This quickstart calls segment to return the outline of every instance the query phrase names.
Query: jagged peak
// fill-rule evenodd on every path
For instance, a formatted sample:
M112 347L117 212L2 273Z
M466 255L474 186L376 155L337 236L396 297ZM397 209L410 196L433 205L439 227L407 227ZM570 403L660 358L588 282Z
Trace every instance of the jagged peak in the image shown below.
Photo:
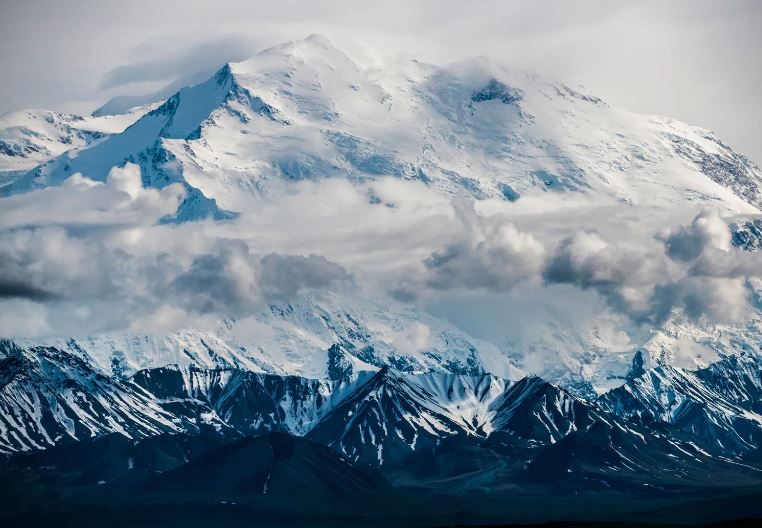
M233 71L233 67L234 63L230 62L226 62L213 76L218 85L222 86L226 83L234 80Z
M372 377L367 385L369 390L374 390L381 387L397 387L401 385L409 385L408 380L408 374L396 370L387 365L383 365Z
M529 375L508 387L491 405L495 411L506 416L510 416L521 408L533 407L538 404L545 406L553 406L552 401L562 401L577 405L588 407L587 403L564 389L553 384L536 375Z
M630 369L625 377L629 380L642 377L650 367L650 356L646 350L640 349L634 353Z
M0 338L0 358L5 357L20 357L23 353L22 349L14 340L5 338Z
M560 391L562 390L538 375L533 374L529 374L514 384L513 387L516 387L516 390L529 388L531 387L546 388L551 387L556 389Z

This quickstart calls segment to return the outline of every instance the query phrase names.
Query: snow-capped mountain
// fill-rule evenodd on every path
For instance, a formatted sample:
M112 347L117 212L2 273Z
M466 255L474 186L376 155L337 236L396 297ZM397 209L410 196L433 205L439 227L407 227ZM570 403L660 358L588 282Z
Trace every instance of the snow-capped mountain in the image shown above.
M20 349L15 343L3 340L0 344L0 449L4 452L40 449L54 445L116 432L136 439L165 432L178 432L184 428L171 413L164 412L154 397L133 384L119 382L92 369L88 363L71 354L51 348Z
M601 397L598 403L604 408L623 417L637 417L644 420L668 423L695 437L697 443L705 449L720 454L742 454L757 448L762 437L762 416L760 407L762 367L759 356L744 354L739 356L727 356L707 367L693 372L667 365L659 366L647 371Z
M84 148L111 135L120 133L144 115L157 107L157 103L132 108L126 112L118 115L104 115L97 117L81 116L43 110L23 110L8 113L0 117L0 187L10 182L16 177L70 150Z
M490 404L511 382L486 374L477 377L448 374L413 375L398 373L385 368L361 386L349 397L333 409L310 431L309 437L333 447L352 460L358 460L375 465L398 466L421 453L429 453L438 446L442 439L456 435L485 436L490 429Z
M125 130L87 149L85 144L34 169L4 189L4 194L57 184L78 171L93 179L104 179L110 168L131 161L140 164L145 185L159 188L181 181L191 193L177 216L181 220L225 216L248 209L250 195L270 192L294 181L335 176L360 180L382 175L419 180L446 194L510 200L546 192L577 193L658 207L690 202L719 204L731 212L756 213L762 204L762 179L759 168L708 132L670 119L640 115L611 108L595 96L521 72L510 71L485 58L443 68L404 58L377 66L362 66L322 36L314 36L268 49L248 61L227 64L205 82L181 90Z
M386 284L353 284L353 291L310 286L251 296L235 317L217 318L218 313L147 303L146 312L203 321L207 326L142 335L126 332L0 341L0 452L17 461L20 453L77 444L117 451L118 466L91 473L135 482L133 453L148 451L162 468L138 464L148 485L198 494L193 478L216 479L223 470L232 474L220 493L285 493L289 484L328 486L320 471L333 472L351 487L365 478L387 491L376 470L394 483L471 492L505 490L521 485L590 490L694 489L722 473L732 482L759 484L759 443L762 439L761 287L744 273L729 274L750 297L751 311L742 323L714 324L675 310L649 329L633 321L624 333L613 318L571 326L526 306L539 335L532 344L507 336L478 339L479 320L472 333L403 295L386 295ZM97 233L94 245L104 252L157 234L160 249L163 268L149 270L159 276L171 267L181 276L225 236L194 237L189 228L257 230L241 221L273 196L287 196L298 182L343 179L354 189L383 177L414 181L444 203L467 197L495 207L568 197L626 212L623 227L646 213L686 206L711 206L732 217L684 239L727 256L751 255L761 247L762 171L708 131L669 119L617 110L589 93L480 59L444 67L404 58L380 62L355 60L321 36L267 49L247 61L223 65L211 78L182 89L164 101L115 116L81 117L45 112L16 112L0 120L0 196L59 186L76 173L104 182L114 166L137 163L142 181L116 171L108 189L138 207L142 190L180 184L187 194L169 226L166 218L125 228L52 223L51 232ZM597 295L594 309L611 307L607 291L590 292L589 284L607 286L617 272L590 275L589 283L546 283L545 263L537 265L526 294L560 285ZM514 248L519 256L535 247L539 261L575 222L562 212L550 224L548 239ZM38 257L22 240L13 238L18 273L6 287L15 303L26 272ZM260 247L242 246L233 274L253 292ZM665 275L705 263L668 255L671 232L655 230L649 242L660 241ZM601 260L620 249L590 235L582 248ZM422 265L457 254L458 244L421 249ZM526 317L510 322L498 304L472 314L475 320L491 309L497 323L517 328ZM66 306L66 296L28 287L31 305L39 298ZM622 296L638 304L640 291L661 283L624 283ZM396 206L369 193L360 206L393 211ZM374 274L342 262L334 264L350 279ZM94 312L83 305L66 316L84 325ZM210 281L229 270L212 264L195 281ZM108 261L115 266L141 252L134 248ZM604 228L625 239L625 229L614 221ZM125 280L113 296L125 295L135 283ZM469 243L482 244L483 233L466 232ZM124 267L113 274L140 275L144 269ZM258 457L249 468L235 472L244 457ZM198 249L171 260L185 243ZM175 289L191 289L194 281L175 280ZM496 266L512 267L514 260L498 258ZM166 441L173 455L155 454ZM81 269L86 259L71 258L72 268ZM467 273L484 273L484 267L464 266ZM89 281L75 274L75 289ZM489 281L474 290L499 289ZM716 279L712 268L697 279ZM99 185L77 178L83 189ZM162 282L136 283L148 290ZM173 289L156 287L156 298Z
M383 175L419 180L446 194L510 200L549 192L578 193L657 207L689 201L718 204L733 213L754 213L759 205L760 170L708 132L667 119L639 115L611 108L595 96L481 59L444 68L404 58L380 66L361 65L320 35L268 49L246 62L227 64L205 82L181 90L161 104L138 108L125 115L84 118L48 113L14 113L4 117L6 142L15 153L35 137L35 144L13 171L42 163L1 190L6 194L59 183L75 172L103 180L111 167L130 161L140 164L144 185L160 187L179 180L190 192L177 219L225 218L250 206L248 197L270 193L297 180L335 176L361 180ZM107 375L170 365L227 368L336 380L387 366L406 372L434 371L476 375L488 372L505 379L518 379L523 374L506 348L474 339L446 322L404 305L334 298L322 303L306 298L271 306L246 323L247 335L226 321L214 332L185 331L153 336L100 335L40 343L75 352ZM740 341L753 345L759 327L703 330L690 323L669 322L646 341L626 344L617 354L597 353L594 338L556 327L547 329L561 360L541 374L589 398L612 380L621 383L634 350L647 350L652 364L674 363L679 341L686 335L708 342L707 358L690 357L698 368L733 350L721 343ZM735 245L752 250L756 223L750 221L735 228Z
M339 381L359 372L377 370L387 366L402 372L445 372L457 374L480 375L488 372L505 379L519 379L524 373L513 360L494 345L474 338L445 321L431 316L418 308L391 301L375 302L365 299L327 295L320 299L303 296L287 301L270 304L253 316L242 321L224 320L216 330L207 332L190 330L145 336L99 335L77 338L20 340L29 346L46 345L69 351L90 362L106 375L130 375L140 370L173 364L201 368L236 368L255 372L298 376Z
M760 213L762 177L759 168L707 131L664 118L616 110L591 94L483 59L442 67L407 58L379 62L355 60L320 35L266 49L249 60L225 65L206 81L184 88L162 103L139 108L122 116L78 117L22 113L5 116L10 124L26 116L36 124L25 128L7 125L4 132L34 137L48 152L26 160L28 172L14 175L0 191L5 195L60 183L77 172L103 181L111 168L131 161L140 165L143 185L159 188L179 181L189 191L176 219L227 218L255 207L250 199L286 189L296 181L337 177L362 182L381 176L417 180L446 195L514 201L548 194L575 195L656 209L686 204L711 205L740 216ZM369 302L340 298L322 302L299 300L257 314L246 337L223 322L215 332L182 331L160 336L99 335L73 339L77 347L107 374L114 360L128 372L170 364L229 367L318 378L335 378L351 371L376 370L386 365L404 371L488 372L508 380L519 377L510 344L481 342L443 321L386 300ZM735 352L723 342L753 343L760 333L758 323L742 328L699 328L692 322L670 321L651 336L625 343L599 335L597 329L564 328L549 320L540 352L558 355L561 360L537 373L588 398L622 382L634 350L648 350L653 364L674 362L676 343L686 336L707 342L707 359L695 358L695 367L704 367L718 355ZM755 248L755 219L735 227L734 241L738 247ZM400 352L401 342L424 341L426 350ZM81 131L97 131L98 137L71 139ZM49 344L67 348L69 337Z
M281 431L300 436L306 434L327 412L350 394L372 374L362 373L349 379L334 382L291 376L260 374L238 369L199 369L194 367L182 368L173 365L167 367L143 370L135 374L130 381L154 395L161 406L169 412L186 414L222 431L233 432L237 434L252 434L264 431Z
M276 431L309 438L333 447L351 460L380 467L393 474L424 466L430 456L451 456L463 449L477 449L488 459L494 451L509 457L512 463L502 466L504 471L534 473L547 466L546 458L574 456L558 446L583 450L579 443L593 442L608 461L606 467L636 472L637 468L663 464L685 456L702 468L730 459L740 462L755 453L762 433L759 400L762 389L762 370L758 357L731 357L695 373L662 366L636 374L626 384L593 401L585 401L533 375L514 382L488 374L474 375L446 373L411 374L398 372L386 367L377 372L360 372L338 381L258 373L234 367L170 366L141 370L130 376L100 374L96 367L71 352L50 347L21 348L11 341L3 341L0 365L0 400L3 412L0 439L3 452L34 450L114 433L137 439L168 433L210 434L234 437Z

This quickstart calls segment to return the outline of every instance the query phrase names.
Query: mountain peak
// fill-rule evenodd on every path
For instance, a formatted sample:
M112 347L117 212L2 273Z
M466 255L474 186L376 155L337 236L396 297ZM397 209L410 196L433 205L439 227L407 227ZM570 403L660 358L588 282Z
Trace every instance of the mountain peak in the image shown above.
M144 116L128 129L77 153L70 151L18 177L1 191L6 194L59 183L76 171L95 179L103 179L111 167L140 160L145 182L157 188L179 180L191 193L178 218L226 217L222 212L242 212L251 207L251 193L267 193L297 181L340 176L357 182L384 176L419 181L445 195L513 201L550 192L595 195L635 205L646 203L658 208L683 203L686 190L702 202L721 205L729 213L754 213L762 204L762 176L759 169L701 130L669 120L616 111L563 84L544 82L532 75L516 73L491 60L476 59L445 67L408 61L386 60L383 68L364 69L326 37L318 34L269 48L246 61L225 64L207 81L179 90L161 108ZM669 159L669 176L654 182L653 171L661 171ZM619 137L616 143L605 142L607 137Z
M347 54L336 45L332 40L321 34L312 34L304 38L287 41L267 48L248 60L255 60L259 57L267 57L280 56L302 58L310 57L311 58L335 56L342 56L348 59Z
M314 33L309 35L300 42L312 44L320 46L324 48L335 48L334 44L329 38L324 35L318 33Z

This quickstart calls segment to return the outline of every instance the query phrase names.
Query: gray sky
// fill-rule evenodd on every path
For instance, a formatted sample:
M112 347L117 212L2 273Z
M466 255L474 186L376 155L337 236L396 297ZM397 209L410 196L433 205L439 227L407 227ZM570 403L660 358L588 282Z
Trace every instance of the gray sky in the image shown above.
M442 1L265 2L218 0L212 2L165 0L118 2L90 0L0 0L0 113L19 108L40 107L81 112L90 111L114 95L141 94L216 67L228 60L239 60L267 46L321 32L349 50L371 47L386 53L406 53L439 63L481 55L492 56L509 66L535 71L548 78L582 84L611 104L641 112L668 115L715 130L730 145L762 165L762 2L752 0L645 2L564 1L550 2L544 0L463 2Z

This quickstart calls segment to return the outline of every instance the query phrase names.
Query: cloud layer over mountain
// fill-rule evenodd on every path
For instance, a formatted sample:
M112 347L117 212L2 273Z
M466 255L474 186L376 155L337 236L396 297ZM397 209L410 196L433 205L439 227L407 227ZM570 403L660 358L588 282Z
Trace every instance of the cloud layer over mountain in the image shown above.
M161 221L176 210L184 189L170 185L160 191L142 188L138 167L112 168L104 185L77 174L60 186L0 199L0 333L12 335L78 334L107 331L147 332L192 327L212 327L220 318L248 316L274 300L288 299L301 292L346 291L356 295L393 295L408 302L438 307L444 314L468 308L468 297L521 296L555 311L557 319L576 317L587 309L600 314L599 300L634 327L658 325L676 308L690 318L729 323L741 319L748 307L748 279L762 274L760 255L731 249L727 222L711 211L699 211L687 224L664 214L661 228L649 231L622 221L616 229L597 229L611 221L609 209L588 208L585 222L558 232L557 222L571 211L531 211L509 202L449 200L422 184L385 178L361 185L335 179L300 184L292 191L273 196L235 220L172 224ZM506 321L520 316L521 304L499 314ZM422 338L419 332L400 339L403 346L412 346Z

